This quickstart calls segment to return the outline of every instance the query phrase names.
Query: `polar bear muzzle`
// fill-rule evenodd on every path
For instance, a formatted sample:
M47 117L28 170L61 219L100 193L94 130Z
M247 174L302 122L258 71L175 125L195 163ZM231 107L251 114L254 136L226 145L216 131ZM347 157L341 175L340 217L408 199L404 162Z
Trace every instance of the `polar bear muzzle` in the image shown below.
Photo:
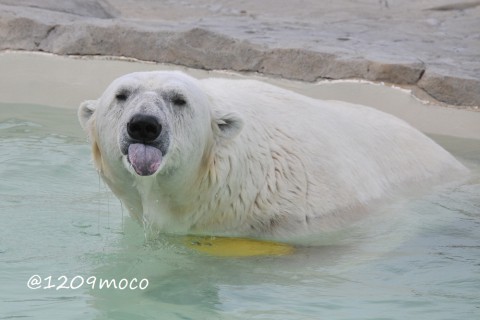
M127 124L128 146L126 150L128 162L130 163L137 174L141 176L148 176L153 174L157 171L161 164L163 156L157 141L162 131L162 125L157 117L148 114L138 113L131 117Z

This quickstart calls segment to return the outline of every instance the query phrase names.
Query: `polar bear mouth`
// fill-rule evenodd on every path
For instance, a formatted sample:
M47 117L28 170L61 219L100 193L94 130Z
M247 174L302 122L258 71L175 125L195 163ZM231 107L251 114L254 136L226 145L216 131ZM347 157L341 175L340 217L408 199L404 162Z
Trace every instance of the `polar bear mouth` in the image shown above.
M140 143L133 143L128 146L128 150L127 157L128 161L132 166L134 170L138 175L143 176L149 176L155 173L161 165L163 156L161 150L153 146Z

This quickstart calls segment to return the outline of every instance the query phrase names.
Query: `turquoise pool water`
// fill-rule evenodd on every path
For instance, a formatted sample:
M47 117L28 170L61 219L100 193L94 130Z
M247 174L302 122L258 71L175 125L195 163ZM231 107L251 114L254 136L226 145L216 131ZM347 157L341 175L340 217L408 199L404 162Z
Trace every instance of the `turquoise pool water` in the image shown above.
M434 189L423 195L399 200L355 226L320 239L321 246L297 248L294 254L282 257L222 258L207 256L189 249L167 238L146 240L142 229L128 217L116 199L100 181L91 163L89 146L77 123L75 111L44 106L0 104L0 319L30 318L37 319L361 319L480 319L480 142L446 137L433 137L473 169L471 178L459 186ZM148 279L148 286L143 290L104 288L81 283L82 279L110 279L131 281ZM27 282L34 274L43 279L39 289L28 289ZM74 289L56 289L65 279Z

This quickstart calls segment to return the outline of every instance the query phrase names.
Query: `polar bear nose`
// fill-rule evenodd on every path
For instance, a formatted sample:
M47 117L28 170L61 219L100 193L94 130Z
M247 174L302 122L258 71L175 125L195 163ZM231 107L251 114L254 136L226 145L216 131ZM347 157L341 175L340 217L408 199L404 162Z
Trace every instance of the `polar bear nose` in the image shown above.
M131 138L144 142L150 142L156 139L161 133L162 127L155 117L141 114L138 114L133 116L130 120L127 125L127 131Z

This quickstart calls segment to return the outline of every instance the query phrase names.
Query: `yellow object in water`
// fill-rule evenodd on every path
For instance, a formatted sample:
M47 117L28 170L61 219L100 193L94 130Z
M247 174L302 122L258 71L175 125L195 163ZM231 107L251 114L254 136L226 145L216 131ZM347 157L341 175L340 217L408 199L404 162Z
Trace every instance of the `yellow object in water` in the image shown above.
M214 237L203 237L191 236L186 238L186 243L188 247L213 256L224 257L239 257L262 256L278 256L287 255L293 253L294 247L288 244L250 239L242 238Z

